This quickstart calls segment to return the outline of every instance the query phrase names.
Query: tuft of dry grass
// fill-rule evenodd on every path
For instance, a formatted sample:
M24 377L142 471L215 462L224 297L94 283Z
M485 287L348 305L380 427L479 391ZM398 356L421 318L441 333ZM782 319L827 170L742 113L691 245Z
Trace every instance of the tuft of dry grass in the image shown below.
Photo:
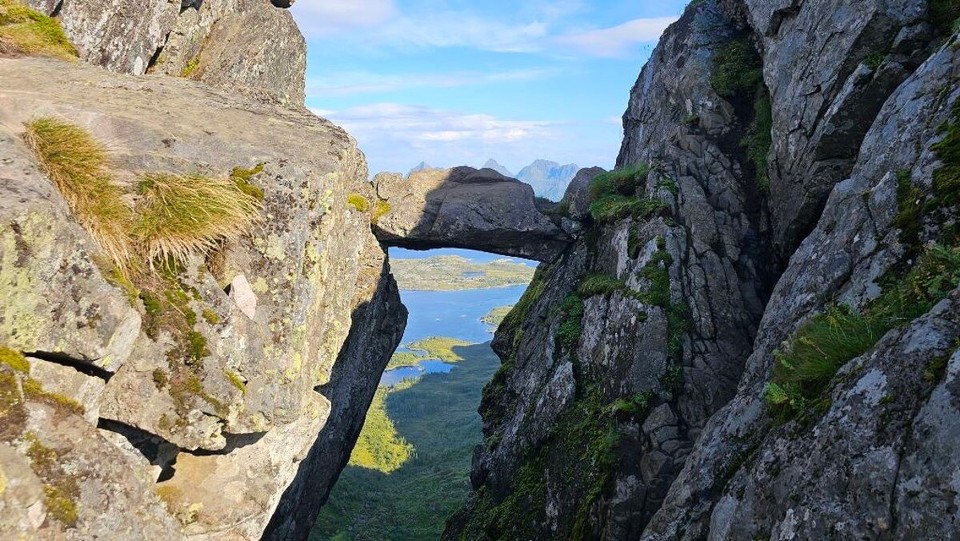
M134 229L134 236L149 261L171 259L183 262L192 255L206 255L216 249L221 241L236 241L259 220L260 202L255 196L244 192L236 183L229 179L220 179L197 175L180 175L165 173L151 173L143 175L137 189L140 197L136 208L139 219Z
M68 40L56 19L44 15L30 8L17 0L0 0L0 53L21 53L31 55L47 56L72 61L77 58L77 51Z
M37 157L40 165L57 187L82 226L86 228L111 259L121 268L127 268L133 249L129 232L134 222L132 211L122 199L123 192L114 182L109 168L106 149L81 128L53 117L41 117L27 122L24 138Z

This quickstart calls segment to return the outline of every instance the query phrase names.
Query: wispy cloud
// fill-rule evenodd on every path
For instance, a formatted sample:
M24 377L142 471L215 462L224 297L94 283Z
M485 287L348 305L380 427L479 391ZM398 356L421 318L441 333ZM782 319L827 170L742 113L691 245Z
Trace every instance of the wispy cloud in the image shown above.
M404 171L422 160L437 166L479 164L491 157L508 162L513 159L519 163L544 155L551 143L563 138L563 124L557 122L499 118L488 114L472 113L393 103L378 103L336 112L313 110L347 129L358 141L362 150L371 158L371 171L386 170Z
M402 12L392 0L355 0L351 2L301 2L294 4L295 14L302 29L309 38L321 40L337 40L332 46L374 51L383 49L406 50L441 48L467 48L486 51L524 53L564 53L575 52L585 56L602 57L623 56L632 52L637 44L655 41L674 18L649 18L635 19L613 27L577 31L570 27L570 16L582 8L582 3L577 1L541 4L524 9L525 19L508 18L500 19L466 10L433 10L418 12Z
M660 18L651 18L635 19L613 27L568 34L557 38L558 43L574 48L587 55L598 57L622 57L632 52L638 44L656 41L667 27L677 19L669 16Z
M555 68L540 68L489 72L475 71L458 71L449 73L403 74L392 74L365 72L345 72L324 74L308 79L307 86L308 96L312 98L326 98L376 93L384 93L417 88L448 88L517 81L527 81L544 79L557 75L560 71Z

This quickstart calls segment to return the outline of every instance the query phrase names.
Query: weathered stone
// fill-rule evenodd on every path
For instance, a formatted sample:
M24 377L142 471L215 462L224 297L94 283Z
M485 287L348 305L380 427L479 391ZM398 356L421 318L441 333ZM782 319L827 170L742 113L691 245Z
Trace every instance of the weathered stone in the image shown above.
M380 373L401 335L404 320L397 292L385 270L384 254L369 228L370 217L347 206L348 194L369 189L365 163L353 140L337 127L310 114L214 90L185 79L117 75L88 67L38 59L0 59L0 123L13 129L32 117L53 114L84 127L92 136L110 146L111 167L125 185L145 171L198 172L224 178L233 168L263 166L249 181L263 189L263 221L239 242L226 244L215 262L191 258L176 279L195 318L190 330L202 337L204 348L201 360L183 357L184 338L176 328L150 329L142 301L107 282L93 260L100 257L96 245L74 221L49 181L38 172L24 143L8 131L1 140L11 158L2 162L0 220L4 248L0 276L33 299L26 310L19 296L3 296L4 343L22 351L62 353L73 359L99 360L115 372L97 398L101 427L131 436L131 431L163 438L137 467L151 481L160 473L165 504L191 537L259 538L294 478L298 487L330 486L357 436ZM223 287L241 273L256 297L256 311L230 298ZM362 352L347 353L348 334L355 323L384 331L380 338L354 337L365 344ZM301 508L288 503L274 519L280 524L297 514L294 537L305 537L308 527ZM340 363L365 367L355 381L332 383ZM18 310L36 320L38 328L6 315ZM327 450L335 447L338 454L317 458L318 433ZM325 384L338 391L324 399L314 389ZM299 469L302 460L310 456L320 467ZM171 468L170 443L180 448ZM75 325L94 315L98 325ZM145 512L159 510L159 504L144 503ZM269 139L261 135L265 124L271 125ZM64 284L60 292L50 290L50 284Z
M239 309L250 319L255 319L256 312L257 298L245 276L239 273L231 282L230 289L230 296L236 304Z
M606 171L604 169L597 167L580 169L568 186L563 198L568 204L568 214L570 218L581 221L585 220L589 215L590 197L588 188L590 183L596 175Z
M566 234L537 208L532 187L501 175L490 169L476 170L466 166L446 170L432 169L414 172L406 179L397 174L381 173L374 180L378 197L390 205L389 211L379 218L374 228L377 237L387 245L418 249L446 247L460 247L549 262L554 260L571 241Z

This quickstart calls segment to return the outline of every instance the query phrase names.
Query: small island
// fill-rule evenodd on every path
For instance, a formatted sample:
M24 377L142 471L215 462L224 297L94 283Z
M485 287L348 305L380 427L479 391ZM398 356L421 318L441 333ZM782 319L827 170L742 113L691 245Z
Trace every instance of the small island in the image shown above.
M385 370L389 370L403 367L416 366L422 361L430 359L437 359L447 363L455 363L464 359L453 351L453 347L462 347L472 345L470 342L452 337L429 337L405 346L409 351L398 351L393 354Z
M454 255L442 255L419 259L391 259L391 269L401 290L438 291L448 291L504 287L528 284L534 275L535 268L515 260L507 258L499 259L486 263L477 263L463 257Z
M482 322L493 327L493 331L498 327L513 308L513 305L507 306L497 307L493 309L487 314L481 318Z

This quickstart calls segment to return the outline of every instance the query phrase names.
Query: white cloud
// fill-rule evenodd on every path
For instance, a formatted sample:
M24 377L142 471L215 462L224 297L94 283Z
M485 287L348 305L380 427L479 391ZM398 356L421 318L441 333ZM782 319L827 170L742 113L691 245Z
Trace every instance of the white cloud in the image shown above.
M360 28L373 28L383 23L390 18L396 15L397 9L393 0L351 0L347 1L317 0L302 0L293 5L291 9L302 32L309 37L322 35L343 33Z
M309 38L328 41L328 45L378 51L384 49L468 48L495 52L558 53L557 48L571 50L587 56L610 57L627 55L637 43L656 41L662 32L675 18L648 18L632 20L611 28L571 31L564 22L583 8L582 2L572 1L525 6L521 21L510 18L497 19L469 11L438 10L401 12L392 0L354 0L350 2L302 1L294 4L294 14L301 28Z
M325 74L309 78L307 84L307 95L312 98L326 98L374 93L384 93L417 88L447 88L513 81L528 81L546 78L558 74L558 69L524 69L495 72L464 71L430 74L391 74L364 72L345 72Z
M667 27L677 19L669 16L661 18L653 18L635 19L613 27L568 34L557 38L557 43L574 48L587 55L598 57L620 57L629 54L637 44L656 41Z
M560 123L535 120L502 119L489 114L471 113L391 103L381 103L356 107L339 112L313 111L342 126L355 137L368 158L371 172L390 170L403 172L422 160L435 166L444 167L467 164L477 166L493 156L503 163L525 165L537 157L552 156L551 147L559 141L567 138Z

